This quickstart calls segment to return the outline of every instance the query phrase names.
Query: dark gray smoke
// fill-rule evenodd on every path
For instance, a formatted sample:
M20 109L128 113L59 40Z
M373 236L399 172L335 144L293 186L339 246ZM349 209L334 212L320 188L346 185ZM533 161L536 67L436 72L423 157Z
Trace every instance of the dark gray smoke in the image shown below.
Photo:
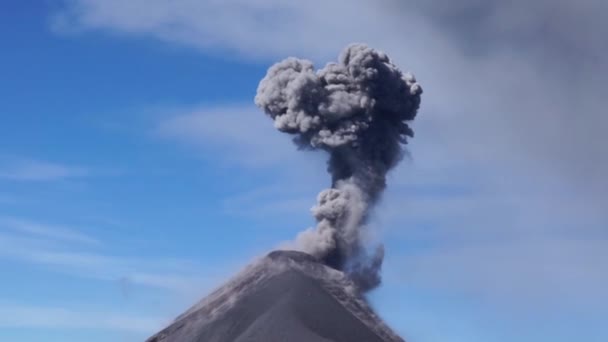
M420 102L421 89L413 75L401 72L384 53L360 44L354 44L347 47L340 56L338 63L331 63L316 71L311 61L294 58L288 58L272 66L259 85L255 103L271 117L277 130L294 135L294 141L300 148L325 150L329 153L328 170L332 177L331 189L322 190L312 211L317 221L317 226L300 233L296 240L296 247L321 259L328 265L348 273L363 291L373 288L380 283L380 272L385 250L379 245L370 257L363 234L371 210L386 186L386 173L401 160L408 137L413 137L413 132L407 123L415 118Z

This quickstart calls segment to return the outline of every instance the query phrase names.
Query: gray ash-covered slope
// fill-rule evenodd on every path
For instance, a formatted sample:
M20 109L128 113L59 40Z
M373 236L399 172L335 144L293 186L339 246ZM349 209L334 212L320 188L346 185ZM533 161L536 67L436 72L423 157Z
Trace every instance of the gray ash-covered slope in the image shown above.
M351 281L341 272L324 265L308 254L291 251L275 251L248 267L233 279L180 316L169 326L146 341L149 342L403 342L373 311L359 294Z

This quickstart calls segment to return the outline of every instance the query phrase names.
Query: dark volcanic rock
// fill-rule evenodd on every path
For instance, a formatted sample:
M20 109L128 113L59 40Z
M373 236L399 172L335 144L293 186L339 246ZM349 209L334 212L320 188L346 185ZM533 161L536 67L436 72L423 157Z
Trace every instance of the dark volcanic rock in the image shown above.
M275 251L246 269L233 279L177 318L171 325L146 341L149 342L367 342L403 342L374 313L344 274L321 264L313 257L305 253L290 251Z

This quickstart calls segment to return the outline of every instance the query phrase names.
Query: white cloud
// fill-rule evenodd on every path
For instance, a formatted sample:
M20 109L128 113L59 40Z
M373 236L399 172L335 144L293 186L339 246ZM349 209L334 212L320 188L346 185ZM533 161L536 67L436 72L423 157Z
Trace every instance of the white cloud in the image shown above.
M288 217L296 212L306 214L315 202L316 191L328 185L328 176L325 170L325 154L319 152L299 151L288 135L280 134L274 129L272 121L260 110L251 106L201 107L170 114L160 121L155 133L160 137L194 147L197 154L209 162L236 165L258 173L255 184L250 181L240 193L229 194L218 200L222 211L226 214L254 218L268 218Z
M0 232L0 258L27 264L43 266L49 270L72 276L107 281L124 281L137 286L150 287L170 290L179 293L189 293L208 286L211 278L200 276L200 269L190 261L186 260L167 258L147 258L123 256L118 256L98 250L108 245L95 238L63 227L31 222L27 220L2 217L0 221L0 228L5 228L6 232ZM210 270L209 274L218 274L219 270Z
M252 194L247 192L231 197L227 198L222 201L222 206L225 212L228 214L266 220L284 216L293 218L294 215L299 215L306 214L314 204L314 196L304 196L294 197L292 189L286 189L280 193L273 194Z
M50 270L63 274L84 278L97 279L107 281L126 281L133 285L171 290L177 293L189 293L208 286L209 277L203 277L196 270L185 271L180 268L178 260L170 260L177 266L169 267L170 262L161 258L145 259L117 256L86 252L60 251L53 249L41 248L35 244L22 244L15 246L14 244L24 241L10 237L0 236L0 257L16 261L45 266Z
M339 37L360 26L372 24L387 28L380 19L361 15L358 22L347 20L334 21L333 30L328 32L327 27L334 14L342 12L340 19L349 19L364 12L350 6L343 0L320 4L316 2L283 2L275 0L264 0L248 1L244 0L222 1L151 1L137 0L127 3L115 0L101 1L83 0L85 1L70 1L66 11L56 14L53 27L59 32L69 32L87 29L106 29L119 34L150 36L161 40L182 43L204 49L217 48L235 51L245 56L265 57L288 53L317 51L321 48L331 49L349 42L347 37ZM365 9L369 10L373 9L370 2L364 2Z
M28 220L7 216L0 216L0 229L17 231L26 234L54 240L78 243L95 244L99 244L98 240L73 228L61 226L45 224Z
M0 179L16 181L51 181L82 177L88 175L88 170L84 168L75 166L71 166L43 161L31 160L19 160L8 164L6 163L0 166Z
M294 147L290 146L288 138L275 133L270 119L266 120L263 113L259 111L253 106L236 106L234 107L201 108L191 110L185 114L181 113L168 117L160 123L157 132L161 137L168 138L193 145L201 149L212 158L223 160L232 163L244 164L248 166L266 166L285 162L293 158Z

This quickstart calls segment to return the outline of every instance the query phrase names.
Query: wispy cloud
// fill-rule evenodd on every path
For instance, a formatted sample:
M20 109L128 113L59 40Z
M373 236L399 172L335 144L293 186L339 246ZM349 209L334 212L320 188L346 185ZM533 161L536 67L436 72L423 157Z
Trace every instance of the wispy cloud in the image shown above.
M210 279L201 277L194 264L187 260L167 258L145 258L114 255L110 252L106 252L108 245L97 238L74 229L63 226L47 224L24 219L7 216L0 216L0 258L11 260L17 262L44 266L48 269L60 273L79 277L109 281L127 281L131 284L139 286L160 288L180 292L187 292L203 286Z
M155 258L141 258L118 256L92 252L79 252L66 245L58 246L47 243L43 240L6 235L0 235L0 258L36 265L46 266L51 271L83 278L96 279L107 281L127 281L134 285L159 288L179 292L188 292L198 288L203 288L209 279L198 275L199 273L193 269L185 270L184 266L192 263L182 260Z
M0 179L16 181L51 181L68 179L73 178L78 178L86 176L89 172L86 168L43 161L33 160L17 160L9 163L5 162L0 165Z
M264 113L252 105L244 106L207 107L201 106L190 109L182 109L176 113L171 113L159 122L155 132L158 136L193 147L195 153L214 163L228 163L262 175L256 182L247 184L247 188L236 194L229 194L219 201L223 213L254 218L288 216L298 212L306 214L315 201L317 190L327 186L329 180L325 167L326 154L298 150L289 137L276 131L271 120L265 117Z
M309 186L302 186L305 184L289 180L281 179L275 184L265 185L224 198L221 203L221 207L227 214L242 215L246 217L267 219L282 216L293 217L294 214L300 215L308 213L314 203L315 197L317 191ZM292 184L287 187L286 184Z
M77 310L60 307L47 307L4 304L0 306L0 327L6 328L49 329L83 329L100 330L121 331L148 334L152 333L167 323L166 319L147 315L137 314L128 314L116 312L99 312L83 310Z
M73 228L62 226L46 224L9 216L0 216L0 229L6 230L10 230L37 237L46 238L59 241L78 243L95 244L100 244L99 240L92 237Z
M228 106L224 107L207 108L203 107L188 110L184 113L179 113L170 116L160 122L156 132L159 136L189 144L200 149L213 158L242 165L258 167L280 164L292 159L294 147L289 144L289 139L274 132L272 121L264 119L264 114L253 106Z

